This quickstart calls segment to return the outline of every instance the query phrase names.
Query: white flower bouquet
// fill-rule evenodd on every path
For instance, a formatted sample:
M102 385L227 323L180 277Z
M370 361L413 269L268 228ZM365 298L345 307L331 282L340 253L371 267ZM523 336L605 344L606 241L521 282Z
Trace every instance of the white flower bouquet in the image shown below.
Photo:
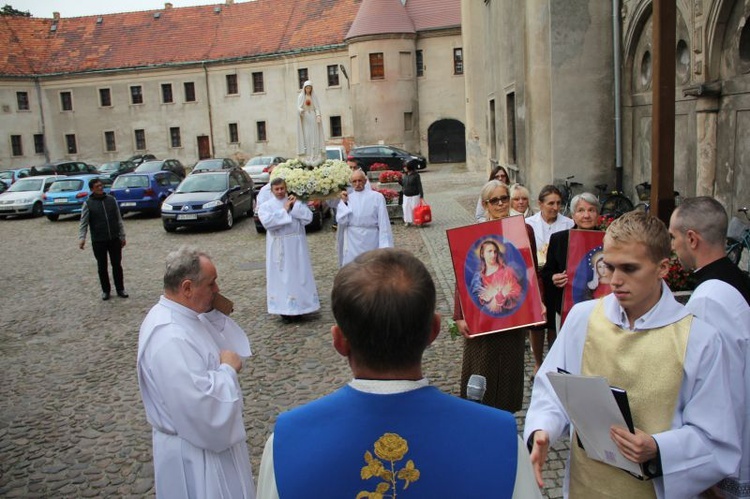
M294 158L278 165L271 174L271 179L279 177L284 178L287 186L287 191L304 200L315 199L329 199L337 196L339 192L346 189L351 175L351 169L345 162L337 160L327 160L317 167L311 167Z

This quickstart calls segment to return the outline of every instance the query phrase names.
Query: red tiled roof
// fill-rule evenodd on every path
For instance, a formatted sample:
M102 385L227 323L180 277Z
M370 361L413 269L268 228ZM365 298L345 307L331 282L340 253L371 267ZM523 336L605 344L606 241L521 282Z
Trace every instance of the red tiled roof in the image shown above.
M354 30L356 22L373 33L400 33L460 25L460 0L408 0L405 9L400 0L257 0L240 3L210 5L80 17L54 19L0 16L0 76L26 76L98 71L233 59L319 49L323 47L341 45Z
M296 51L341 44L358 10L361 0L258 0L244 3L211 5L59 19L56 31L51 31L53 19L0 16L0 75L17 76L92 71L228 59ZM216 14L215 7L222 9Z

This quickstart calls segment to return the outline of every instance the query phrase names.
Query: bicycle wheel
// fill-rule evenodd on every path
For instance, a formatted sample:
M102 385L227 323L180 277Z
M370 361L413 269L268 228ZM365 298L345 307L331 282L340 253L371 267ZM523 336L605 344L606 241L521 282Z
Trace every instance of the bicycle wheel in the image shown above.
M602 215L618 218L625 213L633 210L633 204L630 199L623 195L618 193L615 193L608 197L602 204L601 211Z
M739 265L743 248L742 244L740 242L730 238L727 238L727 246L726 250L727 256L732 263L736 265Z

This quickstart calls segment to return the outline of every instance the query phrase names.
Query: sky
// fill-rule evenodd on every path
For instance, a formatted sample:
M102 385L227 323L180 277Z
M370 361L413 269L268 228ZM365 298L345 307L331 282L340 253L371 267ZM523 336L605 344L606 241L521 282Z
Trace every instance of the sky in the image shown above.
M135 11L162 9L167 0L129 0L122 2L95 0L0 0L1 5L7 4L20 11L29 11L33 17L42 18L52 18L54 12L59 12L62 18ZM168 0L174 8L199 5L214 5L226 3L222 0ZM242 0L235 0L238 4Z

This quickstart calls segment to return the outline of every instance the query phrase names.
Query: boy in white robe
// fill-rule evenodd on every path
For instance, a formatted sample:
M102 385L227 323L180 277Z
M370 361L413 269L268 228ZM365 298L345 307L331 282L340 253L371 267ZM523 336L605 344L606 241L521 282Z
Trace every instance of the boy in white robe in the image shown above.
M266 257L267 303L268 313L281 315L284 322L291 322L303 315L318 311L320 304L311 265L304 226L312 222L313 214L304 202L299 202L294 195L287 195L286 184L283 178L275 178L271 183L272 198L264 202L259 208L259 219L267 231L266 240Z
M251 355L250 346L246 335L235 322L217 310L211 310L218 290L216 269L208 255L191 248L183 247L168 256L164 281L164 294L147 315L140 329L137 365L139 384L148 422L152 425L156 498L223 498L254 499L255 493L243 419L243 398L237 375L242 366L242 358Z
M384 196L377 192L365 188L367 181L365 173L361 170L356 170L352 173L351 182L354 189L350 192L342 192L337 208L336 219L343 236L340 262L340 266L346 265L360 254L373 249L393 247L393 239L391 227Z
M526 417L524 438L532 448L531 458L540 486L548 449L572 424L545 374L559 368L574 374L599 375L615 370L626 374L609 382L628 390L635 428L633 435L626 428L613 426L609 434L624 457L642 465L651 481L643 482L607 465L586 458L577 447L576 440L571 439L571 455L582 456L568 461L564 485L564 497L632 497L687 498L698 495L736 468L740 453L734 415L730 407L729 373L721 339L714 328L692 316L675 301L663 279L669 268L670 244L669 235L662 221L643 213L631 212L619 218L608 228L604 242L604 260L612 275L612 294L601 299L584 302L574 307L535 379L531 403ZM604 355L592 356L591 345L600 340L591 331L602 333L625 348L604 350ZM662 429L651 434L642 430L641 421L652 423L654 413L661 418ZM575 479L588 473L589 481Z

